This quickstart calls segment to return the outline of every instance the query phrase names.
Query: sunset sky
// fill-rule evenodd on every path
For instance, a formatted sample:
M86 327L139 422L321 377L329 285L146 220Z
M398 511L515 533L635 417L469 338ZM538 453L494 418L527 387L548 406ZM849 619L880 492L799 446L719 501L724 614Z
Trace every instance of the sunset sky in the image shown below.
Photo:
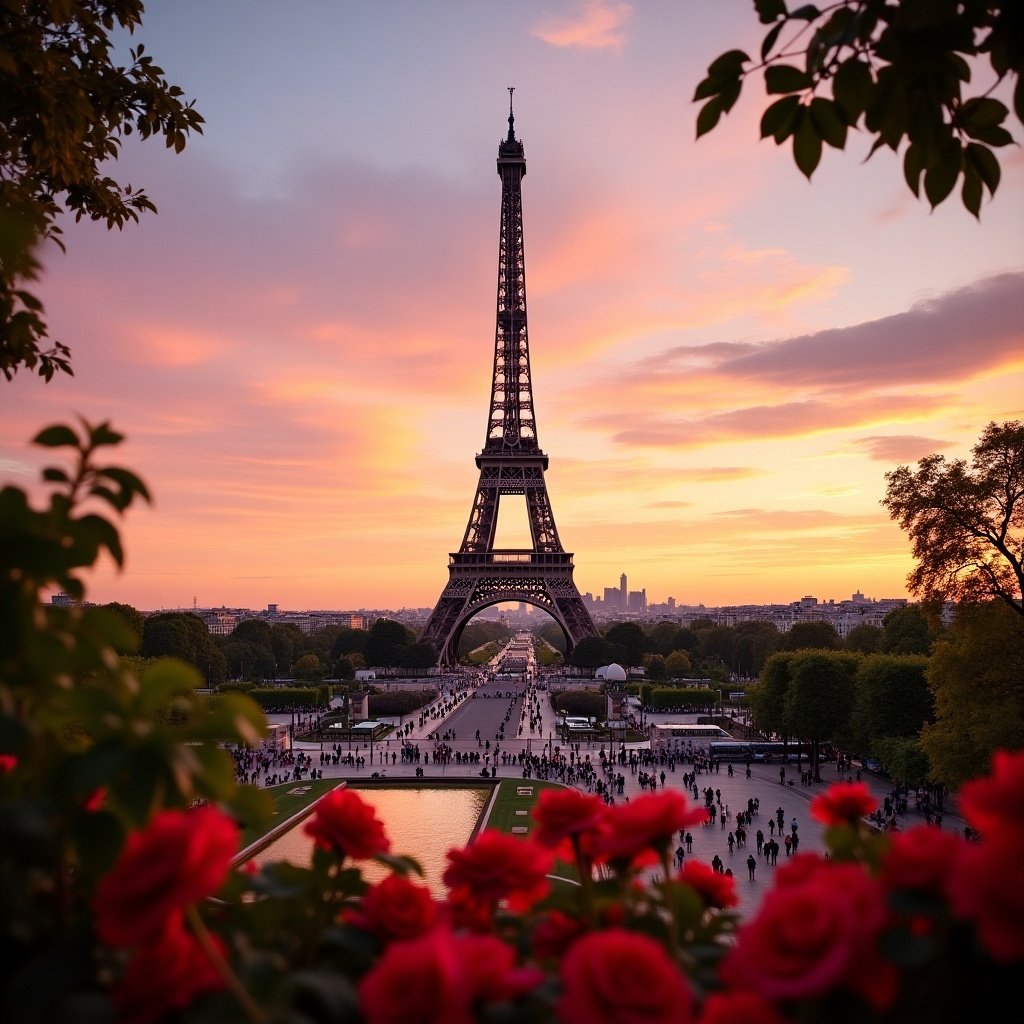
M46 383L24 371L1 389L0 481L30 488L53 454L34 451L28 440L47 423L107 419L129 439L108 461L135 468L154 491L154 505L130 510L124 524L128 566L119 575L107 564L90 579L88 598L147 609L204 606L359 609L433 606L447 580L447 557L461 542L479 473L473 459L484 443L493 355L500 191L495 159L514 85L516 135L525 143L524 218L530 345L539 442L551 459L546 480L561 540L575 556L578 589L599 594L623 574L652 601L716 604L904 596L910 544L881 506L886 471L934 452L965 458L988 422L1024 418L1024 156L1017 146L1000 151L1004 180L977 222L954 197L933 212L905 188L898 158L852 132L845 153L827 150L811 184L794 167L790 150L757 138L765 97L757 80L712 134L695 142L693 91L713 57L736 46L757 54L762 33L750 0L559 0L404 2L152 0L136 38L196 104L207 123L179 157L158 142L126 144L113 176L145 189L160 211L121 232L65 221L66 254L47 249L40 286L52 335L72 347L75 375ZM516 544L520 509L500 520L498 541Z

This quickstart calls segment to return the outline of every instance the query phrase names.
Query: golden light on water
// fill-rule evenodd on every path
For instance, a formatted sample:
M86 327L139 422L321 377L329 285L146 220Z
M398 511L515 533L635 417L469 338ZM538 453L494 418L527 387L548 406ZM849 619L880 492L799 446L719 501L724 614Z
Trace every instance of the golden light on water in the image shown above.
M411 856L419 862L424 871L424 880L436 897L443 897L447 893L441 879L447 863L446 854L449 849L465 845L482 813L490 793L487 788L441 788L433 787L359 790L361 797L374 807L391 840L393 853ZM312 853L312 842L299 824L253 857L258 866L281 860L300 865L309 864ZM389 873L388 869L367 861L363 866L364 878L377 883Z

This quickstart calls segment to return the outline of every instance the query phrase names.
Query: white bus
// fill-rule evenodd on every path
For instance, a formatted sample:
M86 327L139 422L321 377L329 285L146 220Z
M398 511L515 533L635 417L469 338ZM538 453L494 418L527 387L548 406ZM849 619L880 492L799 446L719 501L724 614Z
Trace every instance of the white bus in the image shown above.
M596 719L589 717L583 717L565 716L558 718L557 723L560 728L564 728L571 732L584 732L594 730L596 726Z
M731 739L730 734L717 725L700 725L692 723L663 723L650 723L649 734L652 752L682 753L707 747L711 742Z

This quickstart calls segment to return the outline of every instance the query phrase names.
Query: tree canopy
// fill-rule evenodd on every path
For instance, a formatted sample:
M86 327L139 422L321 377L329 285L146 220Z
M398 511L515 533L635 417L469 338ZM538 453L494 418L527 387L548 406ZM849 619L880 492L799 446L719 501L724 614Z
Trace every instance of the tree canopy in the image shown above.
M71 373L70 349L60 341L45 349L48 332L41 301L25 287L41 273L34 249L43 238L63 246L59 215L65 211L119 228L156 207L143 190L119 183L109 175L126 136L163 137L167 147L181 153L190 132L201 132L203 119L141 45L131 50L127 66L115 65L111 58L111 35L116 27L132 32L142 23L143 3L138 0L43 0L0 5L0 369L9 381L22 366L50 380L57 371Z
M1019 0L845 0L824 5L803 4L789 11L785 0L752 0L761 24L767 26L758 62L737 48L717 56L694 92L694 102L704 101L697 118L697 138L712 130L734 106L748 77L761 73L768 95L778 97L765 109L760 122L761 139L771 137L779 146L791 140L796 167L810 179L819 163L824 145L844 150L850 129L863 130L871 141L868 157L884 146L898 153L902 147L903 178L916 197L923 193L933 209L945 200L962 178L960 195L964 207L978 217L985 190L994 195L1002 173L994 151L1015 141L1004 123L1011 111L994 93L1005 83L1018 122L1024 122L1024 21ZM975 71L984 72L983 81L967 90Z
M925 673L935 701L935 720L922 729L921 743L929 759L931 779L952 789L977 776L996 750L1021 750L1024 746L1024 617L1014 614L1007 605L992 601L984 604L962 605L952 626L935 645Z
M916 566L908 578L909 589L927 601L984 601L994 597L1024 617L1024 420L1000 423L990 422L973 450L971 466L961 459L948 462L938 453L919 460L917 472L905 465L886 473L887 491L882 503L911 539Z

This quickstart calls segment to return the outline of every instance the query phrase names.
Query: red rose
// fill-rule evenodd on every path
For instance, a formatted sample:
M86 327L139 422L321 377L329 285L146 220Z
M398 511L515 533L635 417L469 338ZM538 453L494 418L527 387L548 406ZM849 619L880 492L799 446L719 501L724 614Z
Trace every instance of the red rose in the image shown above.
M894 834L880 866L880 877L887 889L914 889L944 895L946 886L965 841L953 833L925 825Z
M757 993L749 991L713 992L707 997L698 1020L698 1024L788 1024L788 1020L775 1005Z
M495 829L485 829L466 849L449 849L447 856L449 863L443 874L443 883L452 890L466 889L473 898L485 904L495 905L501 900L507 900L513 909L524 909L545 895L549 887L546 876L552 865L553 855L535 843L505 834Z
M678 831L704 822L708 814L703 807L690 807L686 796L674 790L666 790L656 794L641 795L628 803L612 806L606 812L604 829L594 840L593 851L595 861L631 862L636 866L656 862Z
M109 873L100 880L92 897L98 935L106 944L118 946L132 946L164 933L181 919L185 907L215 892L224 880L239 846L239 831L234 821L212 805L189 811L167 811L157 814L145 829L130 834L118 859Z
M841 864L814 871L805 881L778 886L767 894L754 918L738 930L736 943L723 962L720 974L729 984L759 992L768 999L800 999L821 996L839 987L858 991L877 1008L884 1007L894 994L895 975L877 953L877 941L887 918L884 893L880 885L855 864Z
M353 915L353 921L375 934L383 941L416 938L428 932L438 921L439 909L429 890L401 875L390 875L377 885L370 888L362 898L360 911Z
M582 793L574 788L554 788L542 790L532 815L539 825L533 835L534 840L544 846L556 850L561 856L572 857L570 841L572 837L595 832L600 826L606 815L606 807L599 796Z
M959 798L960 810L966 820L986 838L996 838L1008 834L1019 843L1024 843L1024 751L1012 753L998 751L994 754L992 772L990 776L965 782L961 788Z
M811 817L829 827L844 824L855 824L877 808L877 801L871 793L866 783L836 783L813 799L810 806Z
M833 865L818 853L806 852L796 854L786 859L785 863L779 866L774 875L774 884L778 889L789 885L802 884L813 878L820 872L829 870Z
M178 926L169 929L152 944L142 948L132 957L111 996L119 1024L155 1024L166 1019L168 1014L188 1006L201 994L225 988L225 982L195 938ZM224 953L220 941L214 935L213 940Z
M316 846L335 852L340 858L367 859L390 851L391 845L381 822L376 816L374 808L363 800L356 792L346 788L331 790L316 803L312 819L304 827L304 831L313 838Z
M1020 847L1016 841L1006 837L996 839L985 839L980 843L964 843L948 882L948 892L954 913L973 922L982 943L996 961L1008 963L1024 960L1024 888L1017 881L1020 869Z
M683 1024L692 1020L693 994L690 983L659 942L645 935L621 929L611 929L590 934L579 939L567 952L561 968L562 995L556 1009L559 1020L566 1024Z
M13 771L17 764L17 758L15 755L5 754L0 754L0 774L5 774Z
M553 910L537 917L531 935L531 947L534 958L539 961L561 959L570 945L585 932L585 926L579 921L557 910Z
M724 909L734 906L739 902L735 889L735 878L716 872L710 865L690 859L683 866L676 877L678 882L688 885L697 892L706 907Z
M480 1003L509 1000L540 980L536 974L516 971L514 950L492 936L457 935L445 928L439 928L420 938L392 943L359 983L360 1008L367 1024L473 1024L477 1019L475 1008Z

